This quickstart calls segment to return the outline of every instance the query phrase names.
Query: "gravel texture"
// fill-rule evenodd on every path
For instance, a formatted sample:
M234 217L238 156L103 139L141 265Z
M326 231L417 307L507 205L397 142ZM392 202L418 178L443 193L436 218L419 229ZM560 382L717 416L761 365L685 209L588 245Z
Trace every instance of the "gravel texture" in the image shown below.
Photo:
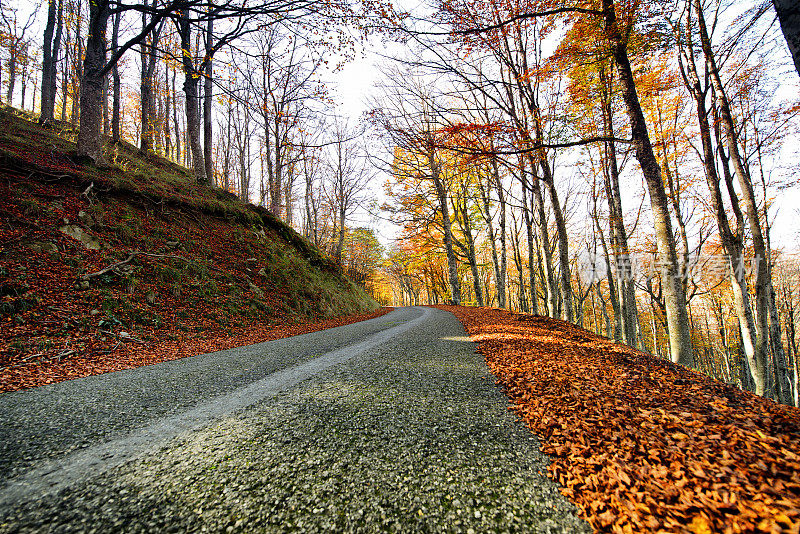
M0 509L0 532L63 532L80 531L179 532L188 531L241 532L420 531L443 532L591 532L588 525L576 517L574 507L561 496L556 485L543 474L549 460L539 453L536 439L506 411L507 403L457 320L447 312L432 309L426 321L383 344L324 371L286 391L195 432L184 433L161 450L52 495ZM403 309L378 319L385 328L419 317L421 309ZM365 336L356 332L354 342Z

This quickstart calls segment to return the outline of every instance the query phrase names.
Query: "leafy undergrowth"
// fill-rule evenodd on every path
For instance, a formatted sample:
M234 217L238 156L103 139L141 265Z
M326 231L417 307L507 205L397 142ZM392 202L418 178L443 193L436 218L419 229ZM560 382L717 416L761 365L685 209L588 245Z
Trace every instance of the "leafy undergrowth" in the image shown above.
M196 185L185 169L154 155L143 156L127 145L115 146L114 163L102 168L78 162L69 153L75 146L61 136L67 125L46 129L0 109L0 369L0 391L8 391L171 358L251 342L295 332L295 328L335 317L373 312L378 306L365 292L342 275L335 264L294 231L264 209L241 202L228 193Z
M598 336L576 326L558 320L491 309L440 306L458 316L512 402L512 408L541 440L543 451L554 459L549 474L563 486L562 492L577 505L594 528L602 532L799 532L800 522L800 409L783 406Z

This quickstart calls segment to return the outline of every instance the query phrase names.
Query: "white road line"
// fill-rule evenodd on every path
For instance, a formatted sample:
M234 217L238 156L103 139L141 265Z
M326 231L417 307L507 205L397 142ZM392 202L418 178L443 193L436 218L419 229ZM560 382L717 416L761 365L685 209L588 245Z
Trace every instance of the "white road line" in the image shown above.
M314 359L274 373L262 379L200 404L182 413L163 418L124 437L94 446L58 459L48 461L39 467L8 481L0 491L0 508L4 508L26 499L36 498L56 492L81 480L92 477L137 458L149 452L160 449L179 434L196 430L216 420L248 407L260 401L273 397L279 393L326 369L344 362L359 354L378 346L424 321L431 313L430 308L423 308L422 315L410 321L375 334L358 343L327 353Z

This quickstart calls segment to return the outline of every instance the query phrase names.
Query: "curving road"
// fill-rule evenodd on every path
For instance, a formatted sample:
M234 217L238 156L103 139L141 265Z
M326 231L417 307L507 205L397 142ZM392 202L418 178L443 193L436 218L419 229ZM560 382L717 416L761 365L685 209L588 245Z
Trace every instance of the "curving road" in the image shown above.
M590 532L554 484L542 474L549 460L538 452L537 440L505 410L507 405L457 319L447 312L429 308L399 308L382 317L315 333L37 388L0 395L0 482L0 532L128 531L319 532L425 531L432 532Z

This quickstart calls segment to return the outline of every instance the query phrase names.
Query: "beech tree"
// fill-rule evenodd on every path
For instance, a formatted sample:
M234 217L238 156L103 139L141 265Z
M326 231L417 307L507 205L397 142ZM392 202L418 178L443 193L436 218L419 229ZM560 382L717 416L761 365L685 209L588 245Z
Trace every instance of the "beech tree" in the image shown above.
M795 68L800 76L800 8L797 3L791 0L772 0L789 50L794 62Z

